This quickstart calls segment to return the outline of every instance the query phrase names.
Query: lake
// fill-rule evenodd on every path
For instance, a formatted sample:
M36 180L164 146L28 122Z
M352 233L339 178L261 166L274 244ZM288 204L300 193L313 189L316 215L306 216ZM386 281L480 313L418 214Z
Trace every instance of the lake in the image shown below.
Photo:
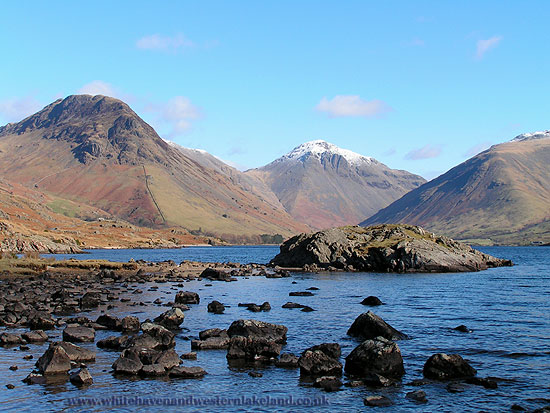
M150 303L144 307L128 307L124 303L109 312L120 317L131 314L143 320L155 317L167 308L151 304L157 297L170 302L179 290L197 291L202 301L185 313L184 329L177 335L177 354L190 352L189 336L198 336L199 331L213 327L226 328L236 319L252 318L288 326L288 343L282 351L298 354L310 346L324 342L341 343L343 358L361 342L346 335L347 330L357 316L371 308L359 304L368 295L378 296L385 304L372 310L394 327L409 335L411 339L398 342L404 361L406 373L400 385L379 390L343 387L340 392L327 393L300 381L299 370L287 370L271 366L258 369L264 377L254 378L248 375L249 369L236 369L228 367L225 350L198 351L198 360L183 363L203 367L209 374L202 380L145 379L137 380L115 378L109 370L119 353L100 351L92 343L83 346L97 351L97 361L88 365L95 383L82 390L69 383L27 386L21 382L48 345L30 345L29 351L0 348L1 387L0 411L40 411L148 411L153 408L142 404L178 398L192 404L209 402L221 404L226 398L250 402L248 407L209 405L208 411L353 411L364 410L363 397L377 394L389 397L394 403L391 412L458 411L508 411L515 402L528 409L540 408L550 403L550 247L482 247L481 251L503 258L511 259L516 265L474 273L446 274L293 273L291 278L273 279L253 277L230 283L193 280L180 289L174 283L158 284L158 291L148 291L147 285L139 285L144 292L138 300ZM96 250L86 255L76 255L78 259L99 258L120 261L144 259L156 261L173 260L252 262L265 263L279 251L277 246L253 246L249 247L193 247L175 250ZM499 388L493 390L466 384L464 393L448 393L444 384L434 383L414 388L409 382L422 378L422 366L433 353L459 353L478 370L478 377L498 377ZM287 407L267 407L259 404L278 398L295 403L329 403L315 408L294 405ZM263 313L252 313L237 305L241 302L260 303L270 301L273 310ZM428 403L421 406L405 398L407 392L419 389L426 391ZM206 306L214 299L229 306L222 315L207 313ZM288 301L294 301L313 307L316 311L308 313L280 307ZM156 406L160 411L203 411L205 406ZM319 288L312 297L288 297L290 291L303 291L310 286ZM473 332L464 334L452 328L464 323ZM96 341L117 333L97 331ZM82 314L94 320L101 312L97 310ZM47 333L60 339L61 329ZM23 360L24 354L34 354L34 360ZM20 368L11 372L8 367L15 364ZM6 391L8 382L17 387Z

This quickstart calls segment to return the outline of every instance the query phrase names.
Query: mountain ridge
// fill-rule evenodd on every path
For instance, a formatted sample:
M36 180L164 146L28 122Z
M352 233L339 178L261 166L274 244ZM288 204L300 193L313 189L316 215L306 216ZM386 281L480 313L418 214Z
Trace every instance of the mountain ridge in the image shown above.
M289 213L296 219L315 229L324 229L329 227L356 224L364 218L390 203L405 193L425 182L423 178L405 171L394 170L373 158L361 155L321 140L316 140L301 144L288 153L262 167L249 170L244 173L263 181L269 186Z

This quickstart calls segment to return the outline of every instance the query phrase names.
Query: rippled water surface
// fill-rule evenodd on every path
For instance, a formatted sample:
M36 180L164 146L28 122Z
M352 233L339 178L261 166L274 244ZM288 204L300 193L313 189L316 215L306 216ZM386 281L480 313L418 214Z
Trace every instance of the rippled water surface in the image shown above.
M226 328L236 319L253 318L288 326L288 343L283 351L298 354L308 347L323 342L339 342L344 357L360 342L347 336L346 331L357 316L370 309L359 304L366 295L379 296L385 304L372 310L393 326L411 336L410 340L398 342L407 369L401 385L382 390L343 387L338 393L327 393L300 382L299 370L287 370L269 366L262 369L263 377L254 379L248 375L249 369L229 369L223 350L198 352L198 360L183 363L202 366L209 373L203 380L134 380L114 378L109 368L118 356L118 352L97 351L97 362L88 365L95 383L85 389L78 389L69 382L27 386L20 381L32 370L34 362L45 350L48 345L30 345L29 352L0 347L0 411L44 410L99 411L149 411L151 407L119 406L69 407L70 398L94 398L100 404L102 399L128 397L154 398L219 397L288 397L313 399L325 396L330 406L307 408L308 411L355 411L365 409L362 398L376 394L387 395L395 404L390 411L508 411L514 402L531 409L550 404L550 271L550 247L490 247L482 251L515 261L515 267L494 269L477 273L447 274L409 274L405 275L354 273L293 274L292 278L274 279L254 277L231 283L200 281L188 281L182 289L170 283L158 284L158 291L147 291L147 286L140 285L143 295L129 295L130 299L149 302L146 307L127 307L123 304L108 312L121 317L132 313L142 320L155 317L167 308L151 304L157 297L170 302L178 290L197 291L201 297L201 303L185 313L184 330L177 336L177 353L190 352L190 343L184 336L197 336L200 330L215 327ZM457 353L468 359L482 377L499 377L499 389L493 390L467 385L464 393L448 394L444 384L426 384L420 388L427 393L428 405L419 405L404 398L406 393L419 388L408 385L412 380L422 378L422 366L429 356L438 352ZM185 259L209 261L266 262L277 253L277 247L198 247L179 250L135 250L93 251L91 255L77 258L102 258L125 261L131 258L161 261L172 258L176 263ZM270 301L273 310L266 313L251 313L237 303ZM230 306L222 316L208 313L205 307L214 298ZM247 408L211 407L207 411L271 411L284 409L255 406ZM289 300L312 306L316 312L307 313L280 307ZM310 287L319 287L313 297L288 297L290 291L302 291ZM159 410L205 411L204 407L158 407ZM466 324L474 332L462 334L452 329L459 324ZM115 333L98 331L96 341ZM25 361L22 356L33 353L35 360ZM17 387L10 391L4 387L11 382ZM93 320L101 311L87 313ZM288 411L307 410L293 405ZM8 367L15 364L20 368L11 372ZM49 333L60 338L61 330ZM85 344L93 350L94 344Z

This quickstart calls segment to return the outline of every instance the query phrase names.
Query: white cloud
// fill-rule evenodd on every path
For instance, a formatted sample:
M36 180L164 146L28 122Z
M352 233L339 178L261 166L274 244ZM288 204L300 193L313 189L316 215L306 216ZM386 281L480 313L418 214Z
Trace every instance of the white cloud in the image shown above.
M110 84L106 82L99 80L95 80L81 87L77 92L78 94L101 95L113 97L117 98L121 98L121 93L114 87Z
M500 43L503 38L502 36L493 36L493 37L483 40L485 39L478 40L476 46L476 56L478 59L482 59L485 54L485 53L494 48Z
M474 156L483 151L491 147L492 143L490 142L484 142L477 144L468 149L464 154L464 156L469 158L470 157Z
M24 97L7 99L0 101L0 117L7 122L17 122L36 112L42 108L42 106L33 96L28 96Z
M419 160L424 159L435 158L439 156L442 151L442 145L436 145L428 144L424 146L424 147L412 150L405 155L405 159L410 160Z
M381 100L375 100L367 101L362 99L357 95L337 95L331 100L329 100L324 96L315 108L317 111L326 113L330 117L364 117L369 118L382 116L393 110L391 107Z
M202 117L200 109L194 105L192 103L189 98L182 96L176 96L164 104L151 104L146 109L147 111L155 113L157 118L157 123L166 125L171 129L167 136L169 137L173 137L188 131L191 127L191 122Z
M194 42L185 37L183 34L180 33L173 36L165 36L158 34L154 34L142 37L136 41L136 48L144 50L165 51L171 51L173 52L182 49L190 48L195 46Z

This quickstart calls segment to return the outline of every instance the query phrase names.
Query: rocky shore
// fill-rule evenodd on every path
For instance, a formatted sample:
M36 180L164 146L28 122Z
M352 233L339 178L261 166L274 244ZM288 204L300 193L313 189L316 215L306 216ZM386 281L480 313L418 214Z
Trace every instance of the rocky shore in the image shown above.
M281 369L299 369L300 385L307 385L328 392L340 391L343 387L364 387L372 393L388 387L400 386L407 367L397 341L409 339L409 335L398 330L371 311L358 315L355 320L350 320L348 334L355 342L352 351L344 355L338 342L321 342L296 354L284 352L288 339L286 326L250 318L237 319L225 328L205 328L191 342L192 352L177 354L175 348L186 319L186 311L202 302L199 293L185 289L185 281L197 279L207 283L236 281L239 277L262 276L268 278L289 277L289 272L256 264L204 263L185 261L178 264L172 261L156 263L142 261L123 263L80 261L72 260L56 266L52 265L33 275L3 273L0 279L0 346L25 352L30 344L43 346L43 355L37 359L34 370L27 373L23 383L35 385L70 382L79 389L94 385L94 379L87 366L99 357L112 357L111 374L116 378L169 378L173 380L201 379L209 373L200 366L188 364L188 360L197 360L197 352L214 349L225 351L228 367L247 370L250 377L259 378L271 370L257 370L262 366L272 365ZM449 392L463 392L466 385L481 386L489 390L499 387L496 379L479 377L476 370L458 354L435 353L424 362L423 377L419 377L410 385L429 387L445 381ZM145 287L154 292L164 283L170 283L174 292L169 303L159 297L153 303L168 308L153 319L141 319L131 314L120 318L110 313L119 305L140 307L148 305L139 299ZM366 406L391 405L396 401L376 393L363 399ZM271 304L246 302L238 304L253 313L270 312ZM406 394L406 398L415 403L429 403L425 391L415 390ZM224 304L212 300L204 311L223 314ZM312 287L304 291L289 291L289 296L307 297L315 294L318 288ZM377 297L369 296L359 303L375 307L383 303ZM101 314L93 320L79 313L101 308ZM281 307L290 310L308 306L290 302ZM95 334L100 331L109 331L108 337L98 339ZM86 343L95 343L96 351L81 346ZM6 388L13 389L17 385L11 382Z
M418 226L402 225L380 225L371 227L350 226L335 228L314 233L297 235L284 242L280 248L280 252L269 264L275 267L301 269L307 271L326 270L333 271L337 270L379 272L466 272L483 270L494 267L511 266L511 261L493 257L476 250L469 246L446 237L430 233Z

